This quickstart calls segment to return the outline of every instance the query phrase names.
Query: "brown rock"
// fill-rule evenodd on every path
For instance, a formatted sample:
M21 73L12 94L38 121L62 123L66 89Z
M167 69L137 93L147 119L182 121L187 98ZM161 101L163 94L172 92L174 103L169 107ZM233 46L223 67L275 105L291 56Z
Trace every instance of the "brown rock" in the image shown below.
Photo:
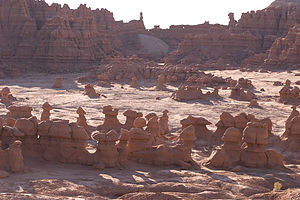
M62 83L63 81L62 77L57 77L52 87L53 88L62 88L63 87Z
M100 94L96 93L96 92L93 85L92 84L88 84L85 86L84 93L84 94L90 97L91 98L99 98L100 96Z
M33 110L32 107L26 106L14 106L12 105L8 107L9 112L7 113L7 117L16 118L14 119L21 118L28 118L32 116L31 111Z
M121 123L119 121L117 117L119 109L115 108L114 110L110 105L108 106L104 106L103 109L103 113L105 116L104 122L103 124L98 126L97 129L98 131L103 132L107 132L111 130L115 130L115 131L119 132L121 128Z
M45 102L42 107L43 109L43 111L41 115L41 121L45 121L50 120L50 111L54 108L47 102Z

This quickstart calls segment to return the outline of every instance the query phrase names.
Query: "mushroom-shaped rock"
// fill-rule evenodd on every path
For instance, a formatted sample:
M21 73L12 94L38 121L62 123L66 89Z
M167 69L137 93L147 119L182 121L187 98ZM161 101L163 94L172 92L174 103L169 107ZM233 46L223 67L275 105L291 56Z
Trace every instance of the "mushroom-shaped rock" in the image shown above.
M134 120L139 117L141 117L144 115L141 113L139 113L135 111L129 110L125 111L123 114L125 117L126 115L126 121L124 125L122 127L128 130L131 130L129 129L133 128Z
M114 167L119 164L118 163L119 155L116 144L115 143L118 139L119 135L118 134L115 130L110 130L110 131L106 133L95 132L91 135L93 139L98 141L97 151L96 151L95 155L96 157L94 158L96 163L95 167L99 169L102 169L106 167Z
M93 132L92 135L92 139L97 141L100 142L106 141L107 142L113 142L117 141L119 137L118 133L114 130L110 130L110 131L106 133L102 133L98 131Z
M103 132L107 132L111 130L115 130L115 131L119 132L121 128L121 124L118 119L117 117L119 109L115 108L116 109L111 108L113 107L109 105L103 107L103 114L105 114L105 117L103 125L98 126L97 129L99 131Z
M45 121L50 120L50 111L54 108L47 102L46 102L42 105L43 111L41 115L41 121Z
M206 126L211 124L211 122L210 122L204 118L203 117L199 117L197 118L192 116L188 116L187 118L195 128L195 133L197 138L206 138L207 136L210 132L207 128Z
M43 109L49 111L53 109L53 107L47 102L45 102L42 106Z

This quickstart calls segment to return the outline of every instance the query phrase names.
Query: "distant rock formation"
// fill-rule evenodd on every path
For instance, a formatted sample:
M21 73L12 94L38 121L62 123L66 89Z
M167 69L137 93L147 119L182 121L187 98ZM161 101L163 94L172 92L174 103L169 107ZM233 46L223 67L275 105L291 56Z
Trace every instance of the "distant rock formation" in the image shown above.
M291 66L296 65L300 63L300 43L299 45L300 39L300 25L296 25L290 29L288 33L285 37L281 38L277 38L267 53L267 58L264 63L267 66L273 66L280 67L278 66L286 67L287 65Z
M269 7L275 7L288 6L297 5L295 6L300 6L300 1L298 0L275 0L274 3L273 1Z

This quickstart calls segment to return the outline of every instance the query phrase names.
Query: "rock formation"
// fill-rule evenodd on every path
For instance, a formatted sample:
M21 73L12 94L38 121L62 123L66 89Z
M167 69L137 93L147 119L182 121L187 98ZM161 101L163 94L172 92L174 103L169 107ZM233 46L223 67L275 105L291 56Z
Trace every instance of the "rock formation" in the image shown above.
M239 100L242 101L251 101L254 97L255 99L255 94L248 90L245 93L244 89L236 86L236 87L231 88L231 93L229 97L233 99Z
M103 113L105 116L104 122L103 124L98 126L97 129L99 131L102 133L106 133L111 130L116 130L114 131L120 132L121 127L121 123L119 121L117 117L119 109L115 108L116 109L111 108L113 107L109 105L103 107Z
M254 115L243 113L241 113L235 116L233 116L229 113L227 112L223 112L220 116L220 120L218 121L216 125L217 127L216 131L214 133L216 143L218 141L219 141L224 134L227 129L231 127L233 127L239 129L241 133L247 125L248 122L260 122L266 124L268 130L268 134L270 137L273 136L272 131L272 122L269 118L257 119L256 119Z
M24 170L24 165L23 161L22 148L21 149L22 142L17 140L13 142L14 143L10 145L8 149L6 149L8 156L9 170L16 173L17 172L23 172Z
M84 111L82 107L79 107L76 112L79 116L77 118L77 122L78 126L80 126L84 128L88 133L89 131L89 127L87 123L86 117L85 116L86 112Z
M264 62L264 65L274 67L283 67L289 66L298 65L300 61L299 56L300 56L299 51L300 45L299 47L300 35L300 25L296 25L290 29L288 33L285 37L281 38L277 38L270 49L267 53L267 58Z
M152 136L149 132L144 129L145 126L146 128L146 121L144 118L138 117L140 118L136 118L134 122L134 128L131 128L129 134L130 134L130 138L128 142L128 147L129 159L134 159L134 155L131 155L135 152L142 151L142 150L150 148L152 145L152 140L151 142Z
M272 150L265 150L265 146L268 142L268 130L267 125L259 122L249 122L243 132L243 137L241 140L241 131L236 128L228 128L225 132L222 138L224 144L213 151L211 155L206 164L213 167L225 169L232 168L238 165L242 165L247 167L256 168L271 168L281 166L283 166L283 159L281 155L276 152ZM242 140L244 143L241 147L241 142Z
M253 99L252 99L249 104L248 107L253 108L261 108L258 103L257 100Z
M169 133L169 130L168 117L169 119L168 114L168 110L164 110L163 113L164 114L160 117L159 118L159 125L160 135L164 135Z
M176 165L186 169L192 167L198 168L198 166L194 160L192 159L191 154L193 143L196 140L195 133L193 126L189 126L183 130L180 134L178 141L171 145L166 143L155 146L150 145L149 142L151 135L145 131L139 128L131 129L130 132L132 135L128 145L129 145L130 159L141 163L160 166L165 165ZM134 138L134 143L131 143L132 138Z
M54 121L43 121L38 124L38 128L37 135L39 135L39 139L40 151L41 156L47 160L53 161L57 161L66 163L89 164L93 163L90 155L86 149L86 142L89 138L88 134L83 127L78 126L76 123L69 123L65 120L56 120Z
M90 97L91 98L98 98L100 97L100 93L99 95L95 90L93 85L91 84L87 84L86 86L85 84L84 94Z
M28 118L32 116L31 112L33 111L32 107L26 106L16 106L12 105L8 107L9 112L7 113L7 117L16 118L14 119L21 118Z
M230 13L228 14L229 20L230 20L228 25L229 29L231 29L235 28L235 27L237 23L237 22L234 18L234 13Z
M203 139L201 140L208 138L212 131L208 130L207 125L208 125L212 124L207 120L205 118L199 117L188 116L187 118L180 121L180 122L182 126L182 130L183 130L187 127L191 125L194 127L195 131L195 135L197 138L198 139Z
M94 167L99 170L103 170L105 168L110 168L115 167L119 165L119 153L116 144L117 139L118 141L119 135L115 130L110 130L109 132L105 133L101 133L97 131L92 134L92 138L97 141L98 141L97 151L94 155Z
M57 77L52 87L53 88L62 88L63 86L63 78L61 77Z
M50 111L54 108L47 102L45 102L42 106L43 112L42 110L41 119L39 120L44 121L50 120Z
M138 86L137 84L137 80L136 77L133 77L131 80L131 87L135 87L134 88Z
M243 141L245 142L246 146L242 148L241 157L241 164L247 167L253 167L257 168L266 167L272 168L276 166L283 166L283 159L281 155L272 150L265 150L264 145L268 144L268 129L267 125L262 123L256 122L250 122L252 123L248 123L246 128L244 129L243 134Z
M285 131L281 137L283 141L282 148L283 153L285 157L284 158L286 162L299 163L299 158L300 160L299 154L300 134L299 130L300 130L299 126L300 118L299 112L297 111L295 106L293 106L293 109L289 117L286 122L285 129Z
M201 89L201 87L195 86L185 86L181 85L178 90L173 93L171 97L175 100L180 101L199 100L207 100L220 98L220 96L218 93L218 89L216 88L215 87L213 92L208 91L207 93L203 93Z
M236 128L232 127L227 129L222 137L222 141L225 143L220 147L216 148L212 153L208 160L207 165L212 166L216 168L225 168L225 169L238 165L240 161L241 157L241 152L240 147L241 149L242 140L241 131Z
M144 46L149 47L154 46L146 40L148 39L138 35L143 33L148 36L147 32L144 26L143 20L133 20L127 23L120 21L115 21L112 13L105 9L92 10L85 5L81 5L75 10L70 9L67 5L53 4L50 7L45 1L23 0L14 6L14 0L10 0L1 2L0 9L2 16L0 20L1 27L1 49L11 44L9 48L5 48L0 54L1 60L6 63L11 64L16 63L20 64L20 72L26 71L26 65L31 64L34 69L53 72L59 72L78 71L93 64L99 64L104 58L120 54L125 56L136 54L140 56L156 58L154 53L160 51L159 46L162 41L158 43L158 47L153 47L153 52L146 51ZM155 41L159 39L154 36L151 36ZM4 72L10 72L8 69Z
M125 111L123 114L125 117L126 115L126 120L124 125L122 125L122 129L123 128L127 130L131 130L129 129L133 128L134 120L139 117L141 117L144 115L141 113L139 113L135 111L129 110Z
M166 88L165 83L165 78L164 74L160 74L157 79L157 82L156 89L160 90L164 90Z
M11 102L16 100L15 96L14 98L13 95L11 93L9 88L8 87L4 87L1 91L0 93L1 99L1 103L7 104L11 104Z
M6 149L3 150L2 148L1 141L0 142L0 169L8 170L15 173L24 171L24 165L23 161L22 148L21 149L22 142L18 140L16 140Z
M291 88L287 86L284 86L279 92L280 96L278 100L278 102L286 104L299 105L300 103L300 89L297 87Z
M117 144L117 148L119 155L119 163L121 166L125 166L127 164L128 160L128 141L130 138L130 134L128 130L122 128L120 132L119 142Z

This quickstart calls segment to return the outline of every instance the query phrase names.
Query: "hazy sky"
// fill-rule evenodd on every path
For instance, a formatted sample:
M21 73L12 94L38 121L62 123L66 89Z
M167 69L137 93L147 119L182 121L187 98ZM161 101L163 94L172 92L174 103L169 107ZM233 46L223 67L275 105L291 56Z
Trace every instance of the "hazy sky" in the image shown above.
M122 20L125 22L135 19L139 19L139 12L143 12L145 26L149 29L155 25L159 25L163 28L167 28L171 25L188 24L201 24L208 20L211 24L213 23L228 24L228 13L231 12L235 13L236 21L240 18L241 13L253 10L259 10L268 6L273 0L199 0L153 0L149 1L143 0L46 0L47 4L52 4L54 2L62 4L66 3L73 9L78 7L82 3L93 9L100 8L105 8L114 13L115 20Z

